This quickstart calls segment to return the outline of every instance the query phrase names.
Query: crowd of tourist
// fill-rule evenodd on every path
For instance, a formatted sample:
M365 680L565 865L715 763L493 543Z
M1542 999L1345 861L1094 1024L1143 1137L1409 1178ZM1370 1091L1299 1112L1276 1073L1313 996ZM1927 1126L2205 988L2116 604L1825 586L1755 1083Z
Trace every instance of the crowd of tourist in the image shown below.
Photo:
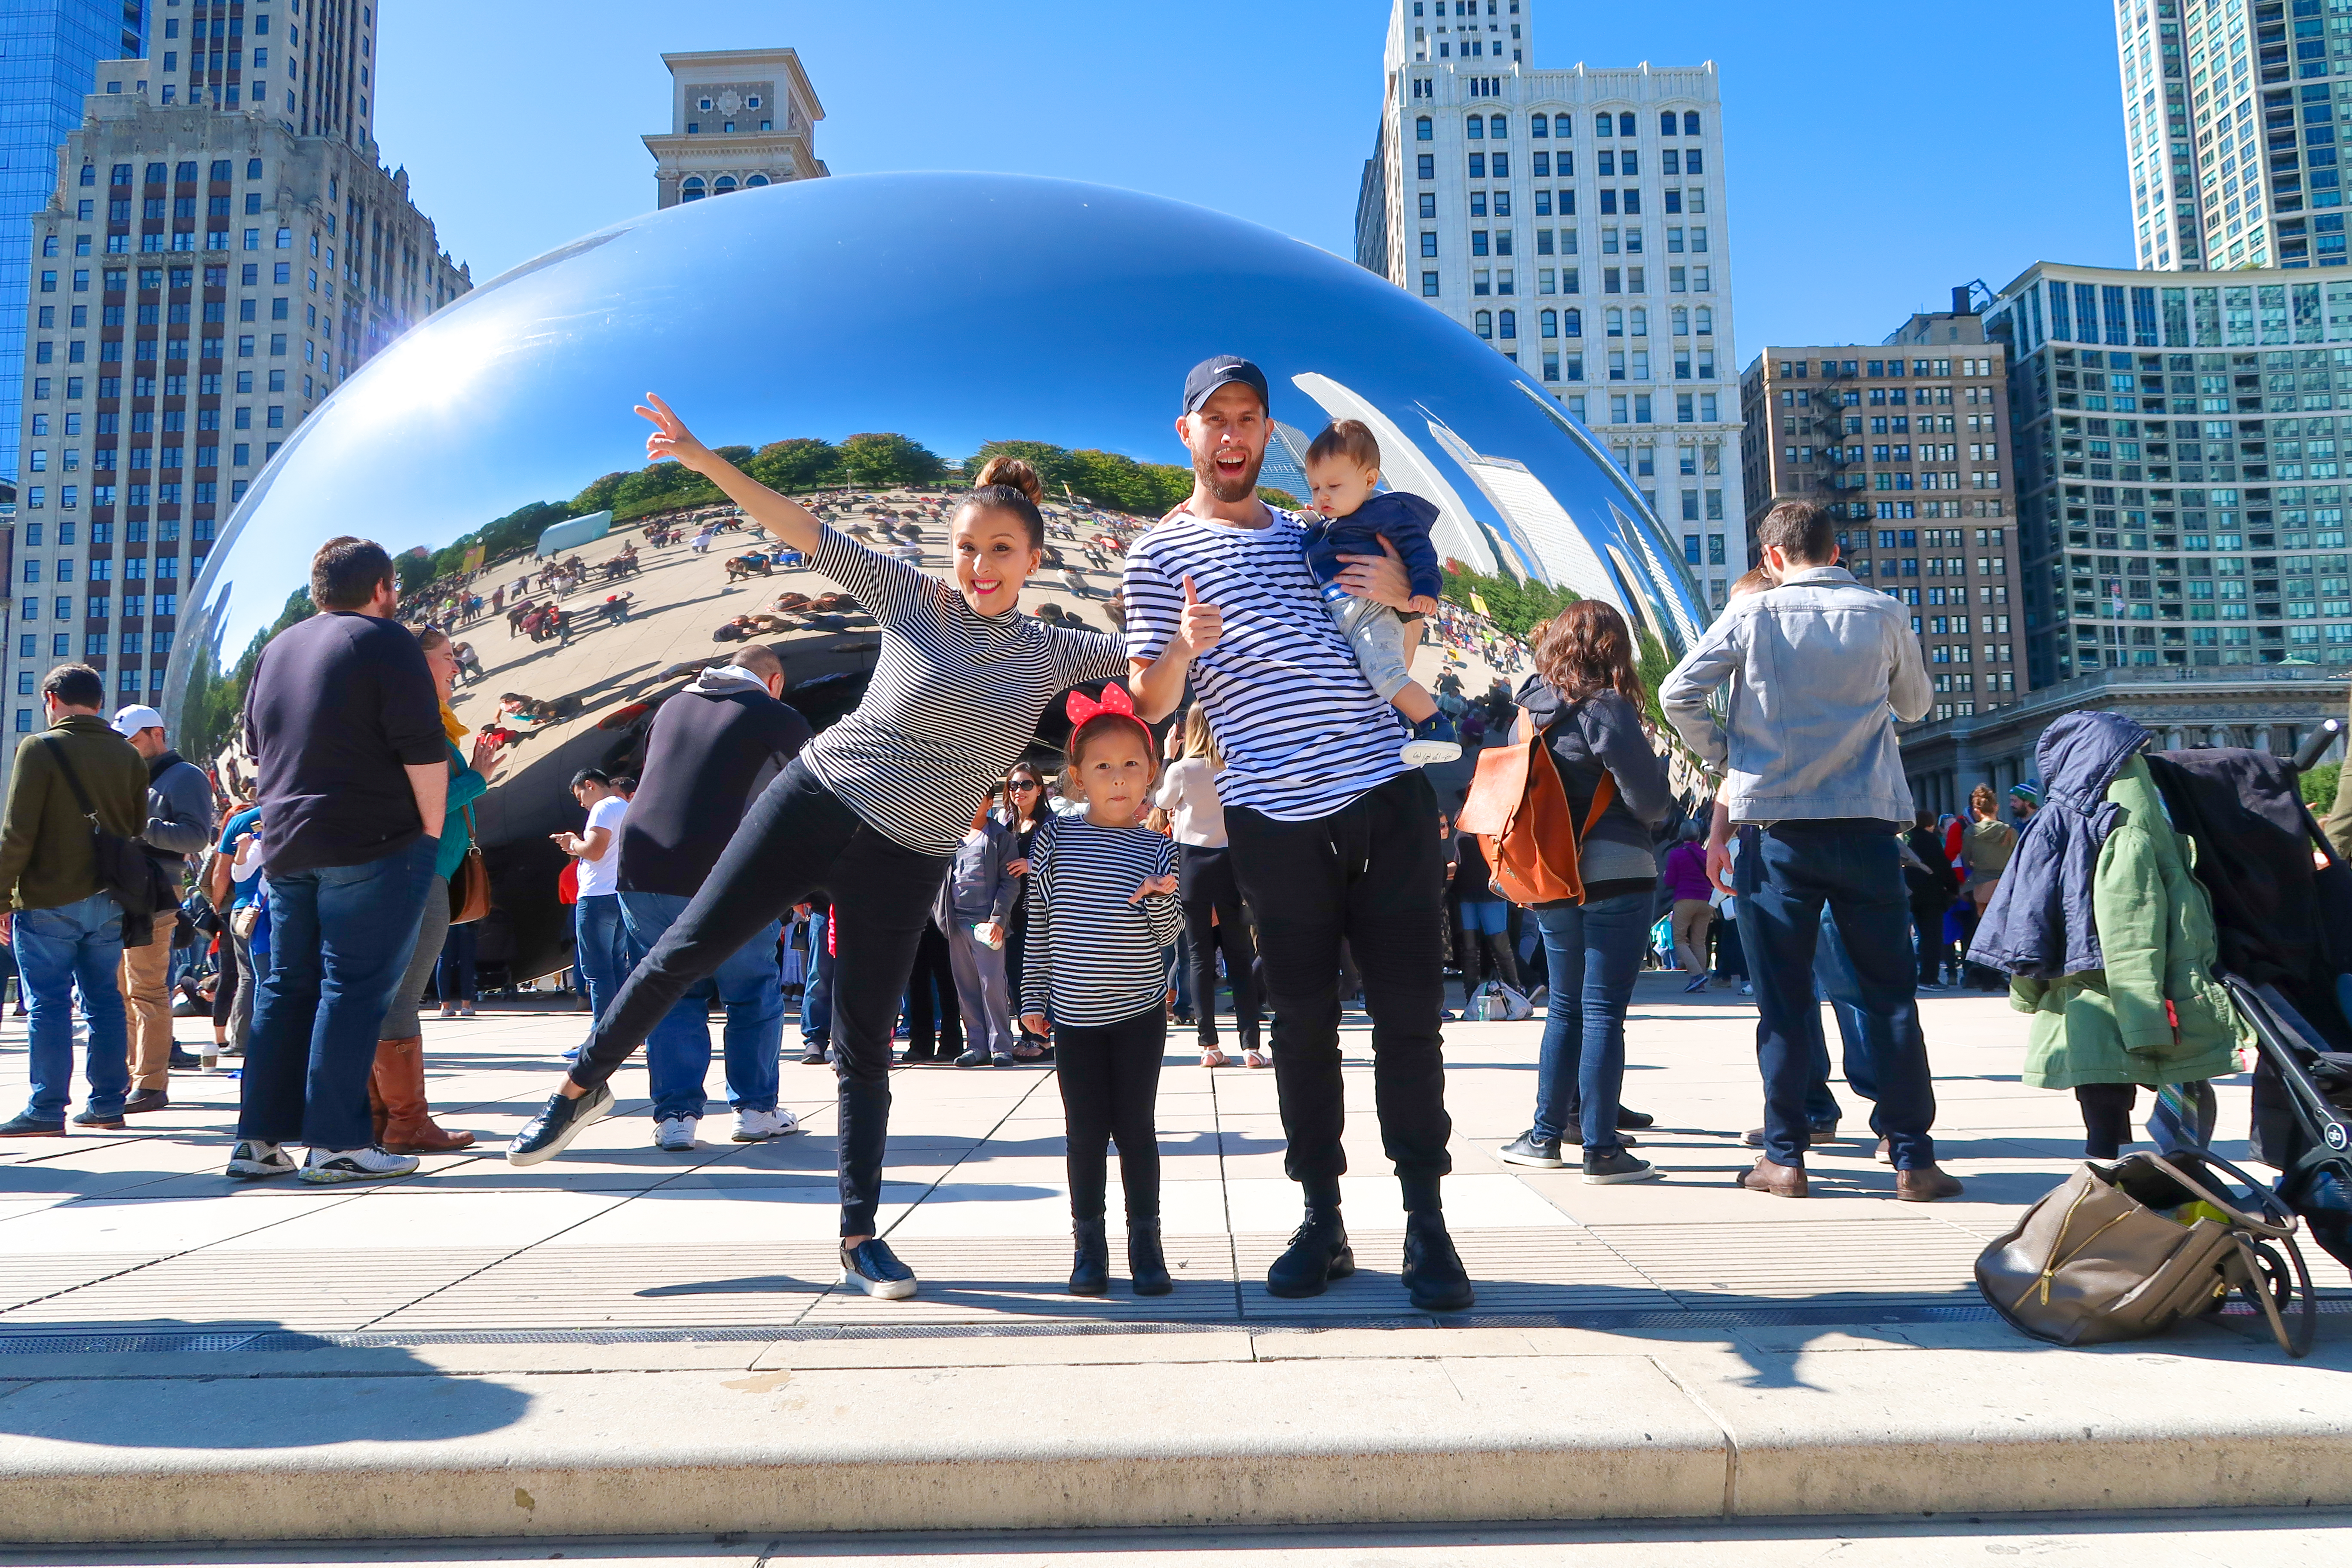
M889 507L848 491L799 503L752 481L652 399L647 452L707 477L731 502L647 539L761 530L760 562L803 566L838 587L728 623L737 647L654 710L634 779L588 767L570 779L583 826L559 833L587 1028L564 1079L505 1152L518 1165L550 1160L614 1109L613 1073L645 1049L656 1144L691 1150L709 1105L712 1003L733 1140L754 1142L796 1131L779 1088L787 992L798 995L803 1063L831 1065L837 1092L843 1282L885 1298L911 1294L916 1278L876 1231L896 1064L1055 1068L1066 1114L1076 1294L1108 1290L1108 1152L1117 1151L1132 1289L1165 1292L1153 1106L1171 1024L1192 1027L1202 1066L1271 1068L1304 1215L1266 1279L1276 1295L1312 1296L1355 1266L1342 1206L1342 1002L1370 1013L1374 1110L1407 1213L1402 1281L1421 1310L1459 1311L1475 1297L1443 1216L1450 1140L1441 1037L1452 968L1468 1016L1546 1018L1528 1127L1500 1157L1613 1184L1656 1178L1633 1135L1652 1119L1622 1104L1626 1005L1645 961L1755 994L1765 1115L1743 1186L1803 1198L1805 1152L1836 1127L1816 984L1829 996L1900 1199L1932 1202L1961 1189L1935 1162L1935 1104L1915 994L1945 983L2018 844L1987 789L1964 824L1914 814L1893 730L1928 701L1917 644L1891 605L1839 569L1825 515L1791 503L1762 524L1765 561L1656 693L1675 738L1723 781L1711 800L1677 793L1624 617L1602 601L1576 602L1521 645L1432 595L1420 565L1264 505L1255 487L1271 426L1264 375L1223 355L1194 367L1181 399L1196 492L1158 525L1067 509L1049 521L1038 477L1018 459L992 458L966 492ZM336 538L311 563L312 615L264 647L240 721L253 798L225 800L142 706L106 718L100 676L64 665L43 686L49 728L20 748L0 831L0 871L32 1026L32 1101L0 1134L53 1136L67 1128L77 994L88 1025L80 1127L113 1128L169 1100L171 996L173 951L214 950L215 1057L243 1057L233 1177L337 1183L395 1177L473 1137L438 1126L425 1103L421 1008L438 972L443 1013L472 1008L460 941L488 901L472 810L511 739L566 713L519 692L476 734L451 713L455 688L480 667L431 614L545 616L589 574L575 556L480 596L460 583L404 602L393 558L370 541ZM784 662L759 634L846 615L879 629L879 657L859 706L820 733L787 701ZM1059 539L1121 579L1116 635L1017 608ZM1557 784L1570 831L1528 852L1496 825L1494 791L1511 752ZM1522 677L1472 695L1453 668L1431 687L1367 673L1402 637L1426 637ZM950 527L951 577L932 577L898 552L917 517ZM1317 453L1378 477L1370 432L1336 426ZM1065 703L1071 730L1055 773L1029 762L1041 718ZM1368 633L1357 603L1394 613Z

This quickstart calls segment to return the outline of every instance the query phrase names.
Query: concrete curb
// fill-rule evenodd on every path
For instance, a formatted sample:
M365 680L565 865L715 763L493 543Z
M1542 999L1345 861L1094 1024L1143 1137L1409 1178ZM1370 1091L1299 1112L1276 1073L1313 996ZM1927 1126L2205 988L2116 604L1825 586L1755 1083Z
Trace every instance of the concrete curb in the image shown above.
M711 1369L550 1375L247 1375L224 1355L224 1374L62 1378L0 1384L0 1537L22 1543L1263 1525L2352 1505L2351 1353L2290 1367L2227 1346L2195 1355L1930 1350L1770 1356L1708 1346L1626 1346L1613 1353L928 1368Z

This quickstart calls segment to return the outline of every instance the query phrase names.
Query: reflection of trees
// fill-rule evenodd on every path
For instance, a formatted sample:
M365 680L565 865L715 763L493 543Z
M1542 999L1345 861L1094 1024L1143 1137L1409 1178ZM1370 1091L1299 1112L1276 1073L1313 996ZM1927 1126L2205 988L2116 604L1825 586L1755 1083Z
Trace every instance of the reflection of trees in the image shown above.
M291 593L277 619L268 627L257 633L233 668L225 673L219 668L215 651L207 644L193 649L196 662L191 672L177 744L185 755L205 760L214 757L235 733L248 683L265 645L277 633L310 616L315 610L306 585Z
M1001 455L1023 459L1037 471L1048 491L1064 489L1086 500L1149 518L1159 516L1192 495L1195 478L1189 468L1166 464L1140 463L1126 455L1094 449L1070 449L1032 441L997 441L987 443L966 465L966 473L977 473L989 458Z
M1533 626L1550 618L1580 596L1570 590L1549 586L1531 579L1522 582L1505 576L1477 573L1451 559L1444 563L1444 599L1476 614L1473 597L1483 600L1487 619L1500 631L1523 640Z

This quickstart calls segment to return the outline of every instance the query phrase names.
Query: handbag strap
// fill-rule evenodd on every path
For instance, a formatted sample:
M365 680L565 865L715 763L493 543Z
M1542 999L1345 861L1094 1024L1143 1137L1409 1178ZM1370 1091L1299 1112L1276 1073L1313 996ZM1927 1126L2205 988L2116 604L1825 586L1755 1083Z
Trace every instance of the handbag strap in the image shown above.
M85 817L95 826L100 826L92 804L66 751L58 745L45 745L45 749L60 768ZM46 735L41 738L45 742L53 739L53 735Z
M2267 1239L2288 1238L2295 1233L2298 1224L2291 1212L2279 1208L2284 1224L2266 1217L2275 1200L2264 1203L2265 1217L2250 1216L2231 1198L2216 1194L2159 1154L2149 1152L2139 1156L2200 1199L2231 1216L2231 1220ZM2268 1197L2267 1190L2244 1173L2216 1154L2200 1153L2200 1160L2219 1167L2256 1194L2258 1203Z

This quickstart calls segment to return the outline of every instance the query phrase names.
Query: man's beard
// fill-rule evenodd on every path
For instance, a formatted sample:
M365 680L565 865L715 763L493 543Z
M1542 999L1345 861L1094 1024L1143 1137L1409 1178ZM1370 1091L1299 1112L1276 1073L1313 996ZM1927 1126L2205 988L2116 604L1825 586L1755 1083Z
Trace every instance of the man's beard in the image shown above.
M1262 451L1252 458L1244 475L1236 480L1226 480L1218 472L1213 456L1195 456L1193 467L1197 480L1218 501L1230 504L1250 499L1255 496L1264 458Z

